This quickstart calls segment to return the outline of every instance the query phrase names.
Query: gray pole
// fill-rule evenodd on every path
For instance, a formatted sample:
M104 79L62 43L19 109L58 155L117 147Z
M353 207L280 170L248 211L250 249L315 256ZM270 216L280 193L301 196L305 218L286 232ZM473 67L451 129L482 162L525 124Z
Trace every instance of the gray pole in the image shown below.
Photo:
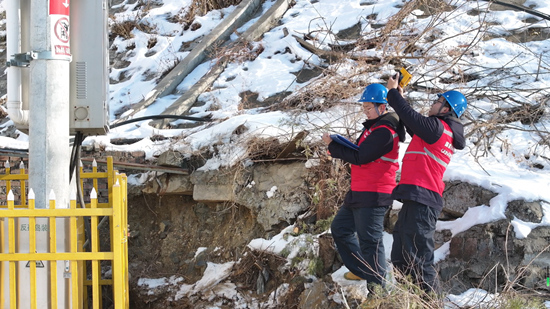
M59 38L69 39L69 24L68 16L58 15L52 16L50 2L55 1L58 5L60 0L30 0L30 49L35 55L30 63L29 72L29 186L34 191L36 208L49 208L50 192L54 193L56 208L68 208L70 195L69 180L70 146L69 148L69 84L70 80L69 76L70 54L68 43L63 45ZM68 308L70 298L68 292L70 280L63 279L63 261L57 261L57 279L58 301L57 308L63 309ZM58 252L66 252L68 237L67 238L68 219L58 221L56 235ZM48 274L42 277L45 281L38 284L47 288L39 291L38 299L49 299L49 272L51 266L49 262L44 269ZM39 242L37 250L49 248L49 242ZM62 0L66 5L70 2ZM27 273L21 269L22 274Z
M31 32L30 47L32 51L38 52L39 56L30 62L29 121L29 186L35 191L37 208L47 208L51 190L55 193L57 207L67 207L69 200L69 165L70 161L69 128L69 61L60 58L48 57L49 52L53 52L51 27L49 16L49 1L41 0L31 0Z

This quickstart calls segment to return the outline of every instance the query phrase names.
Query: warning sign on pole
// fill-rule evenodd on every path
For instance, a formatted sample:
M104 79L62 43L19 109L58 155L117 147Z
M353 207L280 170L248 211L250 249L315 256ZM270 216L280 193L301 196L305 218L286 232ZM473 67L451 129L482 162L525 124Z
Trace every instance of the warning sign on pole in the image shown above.
M49 11L49 17L51 32L50 30L51 45L53 54L57 55L70 56L70 26L69 17L70 13L69 0L50 0Z
M54 29L55 35L57 39L58 40L63 43L69 43L69 22L68 18L64 17L62 17L58 19L54 25Z

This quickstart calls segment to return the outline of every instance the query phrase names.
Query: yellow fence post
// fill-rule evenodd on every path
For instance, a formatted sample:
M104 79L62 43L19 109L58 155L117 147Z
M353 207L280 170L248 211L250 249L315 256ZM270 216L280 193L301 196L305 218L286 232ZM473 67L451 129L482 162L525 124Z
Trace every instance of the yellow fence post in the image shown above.
M36 285L36 261L29 261L30 267L30 279L31 309L37 309L36 296L37 296L36 291L37 286ZM36 217L29 217L29 253L36 253ZM29 210L35 210L35 198L33 190L29 194Z
M76 309L80 308L79 301L79 290L78 265L78 261L74 260L70 261L71 273L71 289L72 307ZM78 233L77 216L70 216L70 253L78 253L78 248L77 244L78 242ZM76 213L76 195L73 191L70 202L70 209Z
M100 298L101 300L100 287L99 282L101 278L101 273L98 260L92 260L92 290L93 308L97 309L101 308ZM99 241L98 224L98 220L97 216L91 216L91 252L95 253L99 251ZM91 209L97 209L97 193L93 187L90 195Z
M113 205L112 203L113 211L113 226L112 230L114 235L112 243L114 256L112 265L114 300L115 309L123 308L123 299L125 294L123 290L122 282L123 282L121 274L122 268L122 255L123 253L121 249L122 243L122 225L120 195L120 184L117 182L112 188Z
M9 261L9 281L10 303L10 309L17 309L17 293L16 289L17 285L16 280L16 261ZM13 217L8 217L9 249L9 254L15 254L15 226ZM10 190L7 198L8 210L14 211L14 196L12 191Z
M58 305L57 294L57 260L50 260L50 288L51 308L56 309ZM56 221L54 216L49 216L50 248L50 253L57 253L57 243L56 238L57 232L56 225ZM55 196L52 188L50 194L49 209L52 210L56 208L55 203Z
M124 239L124 243L123 250L124 248L123 259L123 263L124 267L122 272L124 276L123 281L125 292L125 308L129 308L129 280L128 257L128 223L127 216L128 212L127 185L127 179L126 175L119 175L120 178L122 203L121 215L123 219L123 223L124 233L123 235Z
M113 192L113 187L115 183L115 175L113 165L113 161L112 157L107 157L107 179L108 185L109 207L113 209L113 199L114 201ZM114 238L113 229L112 227L114 226L113 221L113 217L110 218L110 222L111 230L110 228L111 236L111 240L115 239ZM111 241L111 251L115 251L113 247L114 245L113 241Z
M94 296L94 300L97 296L98 300L102 299L101 273L101 265L95 270L92 270L93 276L96 276L93 274L97 274L97 281L93 283L93 290L94 288L98 291L93 293L98 293ZM92 245L94 252L100 252L99 234L98 227L98 217L92 217L91 227L95 234L96 243ZM99 191L98 178L94 177L92 180L92 190L93 194L91 194L91 208L98 208L97 192ZM97 173L97 163L95 158L92 163L92 173ZM94 302L94 308L100 309L103 307L101 302L98 301L98 305L97 308ZM92 234L92 240L95 238Z

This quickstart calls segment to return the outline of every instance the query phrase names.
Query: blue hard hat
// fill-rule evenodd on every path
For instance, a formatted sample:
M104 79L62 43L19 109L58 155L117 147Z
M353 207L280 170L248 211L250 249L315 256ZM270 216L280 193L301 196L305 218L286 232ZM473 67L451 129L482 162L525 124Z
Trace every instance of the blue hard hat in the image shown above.
M376 103L387 104L387 94L388 90L383 85L379 84L371 84L365 88L361 97L358 101L359 102L369 102Z
M442 94L438 94L438 98L439 97L443 96L449 104L451 108L455 113L459 118L462 114L463 114L466 109L467 105L467 101L464 95L461 93L457 91L453 90L446 92Z

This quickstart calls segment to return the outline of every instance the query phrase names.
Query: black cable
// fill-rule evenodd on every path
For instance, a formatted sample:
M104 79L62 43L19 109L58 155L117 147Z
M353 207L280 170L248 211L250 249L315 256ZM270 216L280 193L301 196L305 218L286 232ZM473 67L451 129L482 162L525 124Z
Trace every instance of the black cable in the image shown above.
M189 116L175 115L152 115L150 116L140 117L131 119L117 123L116 123L109 125L110 129L114 128L131 123L150 119L150 120L161 119L168 119L187 120L200 121L204 122L208 122L212 121L211 119L207 118L193 117Z
M77 132L74 139L71 153L70 162L70 166L69 168L70 170L69 177L70 175L69 182L73 179L72 178L75 166L77 166L79 162L75 162L75 158L77 149L78 146L82 144L82 134L81 132Z
M77 131L74 139L72 158L70 163L71 177L76 168L75 179L76 186L77 192L77 199L78 205L82 208L86 208L84 199L83 190L80 179L80 167L81 147L84 137L83 132ZM91 226L90 217L83 217L84 222L85 236L86 241L83 246L84 249L91 245Z
M484 1L493 3L512 8L521 11L528 13L547 20L550 20L550 15L545 14L541 12L535 10L519 5L512 4L497 0L482 0Z
M85 208L85 203L83 193L83 189L81 185L80 178L80 153L81 145L83 140L83 136L82 132L77 132L75 138L75 142L74 146L76 150L75 153L75 157L73 162L72 163L76 169L76 176L77 196L78 202L81 208Z

